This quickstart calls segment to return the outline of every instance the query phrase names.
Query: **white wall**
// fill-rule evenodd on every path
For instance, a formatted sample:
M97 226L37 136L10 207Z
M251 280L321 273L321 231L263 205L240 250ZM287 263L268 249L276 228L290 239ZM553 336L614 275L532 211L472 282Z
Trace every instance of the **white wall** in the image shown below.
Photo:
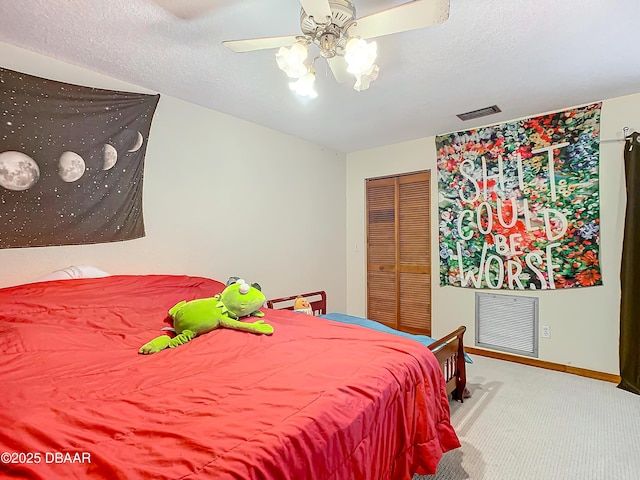
M539 340L539 359L607 373L618 374L619 303L620 299L619 279L621 250L624 222L625 198L623 152L623 142L602 143L600 148L601 242L600 258L603 286L578 289L543 291L533 293L503 292L521 295L534 295L539 297L540 325L550 325L552 338ZM438 262L438 216L435 137L427 137L415 141L347 154L347 313L363 316L366 312L365 192L364 181L368 178L422 170L431 170L432 198L431 202L433 275L432 312L433 336L441 336L461 325L467 326L466 341L468 345L475 345L475 289L439 287ZM601 139L620 138L625 125L640 131L640 94L604 100L601 119ZM531 112L533 116L545 112ZM572 107L568 105L557 110Z
M173 98L159 92L161 96L153 121L146 154L143 199L146 234L142 239L106 244L76 246L0 249L0 287L27 281L54 270L71 265L88 264L118 274L163 273L203 275L224 281L233 275L259 282L268 298L324 289L328 294L329 308L340 311L346 308L345 277L345 155L281 133ZM16 47L0 43L0 66L59 81L101 88L150 93L144 89Z

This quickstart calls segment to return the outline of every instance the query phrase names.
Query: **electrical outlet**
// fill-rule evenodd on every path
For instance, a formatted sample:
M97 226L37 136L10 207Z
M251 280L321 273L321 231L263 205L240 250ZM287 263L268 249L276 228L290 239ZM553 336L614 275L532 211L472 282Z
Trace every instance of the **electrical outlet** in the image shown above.
M542 327L542 337L545 338L550 338L550 326L544 325Z

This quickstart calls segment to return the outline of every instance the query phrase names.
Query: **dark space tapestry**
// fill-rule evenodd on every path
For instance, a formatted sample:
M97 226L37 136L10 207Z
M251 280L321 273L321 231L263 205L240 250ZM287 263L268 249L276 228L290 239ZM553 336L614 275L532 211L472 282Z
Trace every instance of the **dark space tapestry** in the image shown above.
M0 248L90 244L128 240L143 237L145 233L142 206L144 160L152 119L160 96L98 89L58 82L0 68Z

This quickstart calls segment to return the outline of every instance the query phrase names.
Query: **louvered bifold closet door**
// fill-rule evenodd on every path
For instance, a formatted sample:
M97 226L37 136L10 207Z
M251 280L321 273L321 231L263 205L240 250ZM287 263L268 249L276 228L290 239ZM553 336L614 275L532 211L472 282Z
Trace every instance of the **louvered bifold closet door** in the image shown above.
M430 233L430 172L421 172L391 178L373 179L367 181L367 317L396 329L408 332L431 335L431 282Z
M371 180L367 182L367 317L393 328L397 328L396 260L397 256L396 245L397 241L396 216L396 183L394 178Z
M431 268L430 245L430 180L429 173L423 173L398 178L398 203L397 208L399 219L399 299L400 303L398 329L407 332L427 335L431 335Z

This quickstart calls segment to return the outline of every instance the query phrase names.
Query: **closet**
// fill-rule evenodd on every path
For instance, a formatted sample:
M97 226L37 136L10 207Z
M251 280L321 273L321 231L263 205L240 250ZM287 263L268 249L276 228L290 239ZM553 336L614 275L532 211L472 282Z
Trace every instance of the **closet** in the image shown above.
M425 171L389 177L366 179L367 245L367 317L401 331L427 335L431 335L431 276L430 171Z

